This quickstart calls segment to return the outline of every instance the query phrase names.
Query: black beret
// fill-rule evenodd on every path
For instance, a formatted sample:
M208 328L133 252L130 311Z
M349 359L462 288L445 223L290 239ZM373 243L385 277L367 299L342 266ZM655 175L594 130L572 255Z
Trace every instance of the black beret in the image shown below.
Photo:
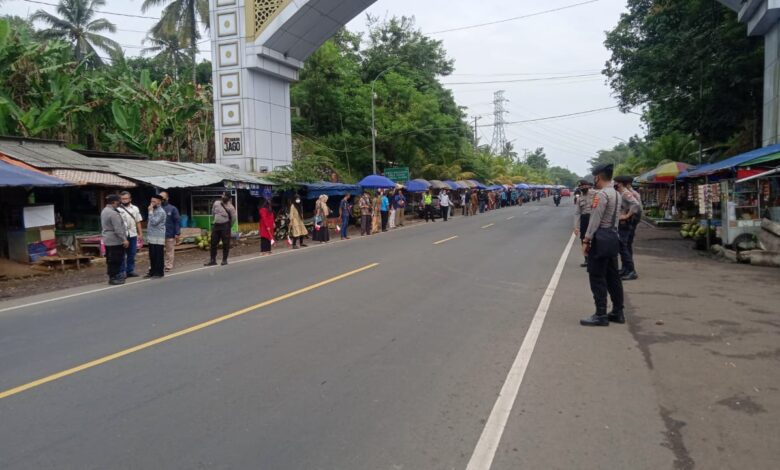
M614 169L614 164L608 163L610 164L603 164L598 166L593 169L592 174L594 176L605 173L612 173Z
M116 194L110 194L105 198L108 203L119 202L120 200L120 196Z
M630 185L634 182L634 177L632 176L626 175L622 175L614 178L615 181L622 184Z
M592 182L591 182L586 179L582 179L578 181L578 185L581 186L588 185L592 185Z

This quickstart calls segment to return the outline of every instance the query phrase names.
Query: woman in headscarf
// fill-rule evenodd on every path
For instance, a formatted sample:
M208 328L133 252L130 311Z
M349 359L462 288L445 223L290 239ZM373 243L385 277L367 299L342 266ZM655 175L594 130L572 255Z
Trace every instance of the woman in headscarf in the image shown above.
M259 216L260 220L259 224L261 252L261 256L270 255L273 243L274 244L275 220L270 201L269 199L264 199L259 212Z
M327 205L328 196L323 194L319 198L315 206L315 216L314 223L315 223L313 235L313 240L321 243L325 243L329 241L328 217L330 213L330 211Z
M351 214L352 213L351 194L345 194L340 203L340 208L339 208L341 220L340 234L342 240L349 239L348 233Z
M289 210L290 224L290 235L292 239L292 249L298 249L298 242L300 242L300 247L306 247L303 241L304 237L308 235L308 232L305 226L302 215L303 213L300 196L296 195L294 201L290 206Z
M378 190L373 200L373 210L372 229L372 233L379 233L381 229L381 200L382 196Z

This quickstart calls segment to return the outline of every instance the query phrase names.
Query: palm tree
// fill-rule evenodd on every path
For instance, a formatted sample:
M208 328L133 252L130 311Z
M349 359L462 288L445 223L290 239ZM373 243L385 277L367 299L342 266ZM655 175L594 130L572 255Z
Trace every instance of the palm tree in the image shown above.
M39 32L43 38L63 40L72 44L76 59L80 61L85 60L91 66L98 66L103 65L103 61L98 54L96 49L99 49L111 55L122 49L120 45L113 40L98 33L106 31L113 33L117 31L114 24L103 18L94 19L96 8L105 5L105 0L61 0L57 6L57 16L40 9L30 17L48 24L50 28Z
M166 4L159 22L150 31L153 37L165 37L170 34L178 34L189 49L190 58L192 63L192 83L196 83L196 57L198 50L197 44L200 37L199 21L208 27L209 21L209 0L145 0L142 6L142 11L146 12L150 8Z
M156 54L154 57L173 70L173 77L178 80L178 73L182 64L186 63L190 60L187 51L187 46L184 42L182 37L174 32L161 32L149 34L143 41L145 45L148 41L151 45L140 51L144 54Z

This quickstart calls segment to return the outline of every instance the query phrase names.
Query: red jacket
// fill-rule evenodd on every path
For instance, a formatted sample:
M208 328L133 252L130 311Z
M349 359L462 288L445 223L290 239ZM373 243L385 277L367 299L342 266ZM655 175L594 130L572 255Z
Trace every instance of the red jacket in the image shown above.
M265 208L261 208L259 212L260 218L259 229L261 237L267 239L271 240L274 238L275 224L275 219L273 213L270 209Z

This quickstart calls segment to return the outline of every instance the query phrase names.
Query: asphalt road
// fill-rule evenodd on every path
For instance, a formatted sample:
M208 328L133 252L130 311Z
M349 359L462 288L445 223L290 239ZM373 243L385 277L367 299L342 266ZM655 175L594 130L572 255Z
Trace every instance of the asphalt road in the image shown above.
M500 391L571 234L572 205L568 199L559 209L548 201L447 222L442 221L260 259L235 260L230 266L206 269L95 292L76 291L71 297L48 302L62 293L0 305L0 468L5 469L176 469L209 468L260 469L464 469L469 463ZM670 468L671 452L660 438L664 428L644 381L641 354L621 360L602 377L581 373L583 359L601 360L610 341L631 347L629 336L615 327L595 333L597 340L582 339L574 322L592 309L576 252L569 256L562 282L578 282L576 292L562 284L552 301L548 322L566 324L569 345L546 324L499 446L493 468L598 468L617 461L635 464L618 468ZM631 407L630 415L614 409L613 383L622 383L620 403ZM635 428L610 437L604 424ZM611 446L632 445L617 452Z

